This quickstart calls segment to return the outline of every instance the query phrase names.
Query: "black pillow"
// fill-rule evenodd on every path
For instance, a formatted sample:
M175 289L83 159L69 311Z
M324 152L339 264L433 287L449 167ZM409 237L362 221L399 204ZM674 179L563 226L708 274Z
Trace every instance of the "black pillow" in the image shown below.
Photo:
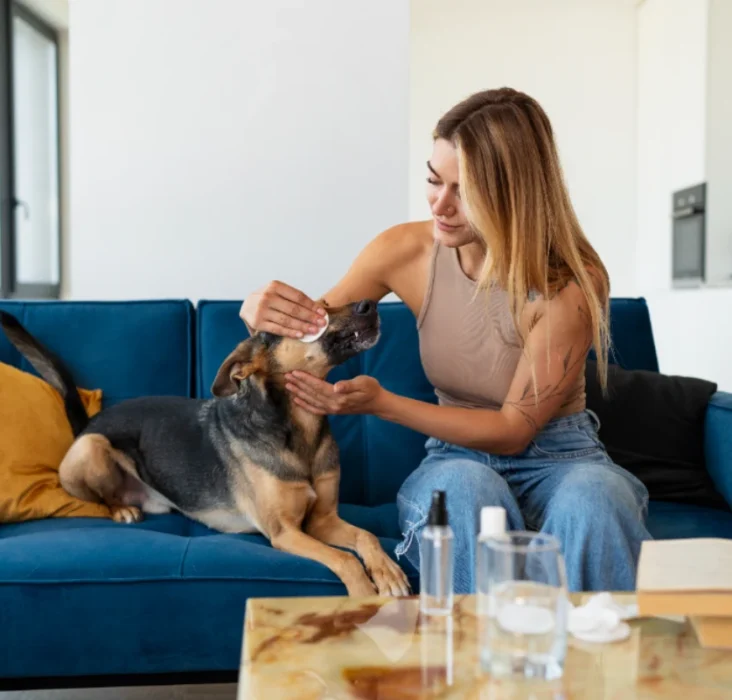
M603 397L597 375L597 365L593 359L586 362L587 408L595 412L600 420L599 436L613 461L633 474L648 488L650 499L683 503L729 510L729 506L716 489L705 467L704 452L704 426L708 401L718 388L716 384L700 379L665 375L655 372L639 370L625 370L616 365L610 365L608 373L608 394Z

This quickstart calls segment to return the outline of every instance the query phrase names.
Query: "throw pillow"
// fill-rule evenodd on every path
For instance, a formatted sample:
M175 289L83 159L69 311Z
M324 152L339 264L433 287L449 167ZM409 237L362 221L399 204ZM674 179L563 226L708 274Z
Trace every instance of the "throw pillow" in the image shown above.
M73 434L67 419L62 398L58 392L42 379L0 362L0 522L14 522L53 517L110 517L109 509L105 505L91 503L71 497L60 485L58 475L59 465L73 441ZM101 410L101 390L91 391L80 389L79 394L90 417Z
M717 390L717 384L696 378L673 376L642 370L626 370L611 364L608 373L608 395L603 397L597 377L596 361L588 360L586 366L587 407L596 413L600 421L599 436L613 461L639 478L647 488L652 499L730 510L725 500L717 491L705 467L704 450L704 429L707 406L710 398Z

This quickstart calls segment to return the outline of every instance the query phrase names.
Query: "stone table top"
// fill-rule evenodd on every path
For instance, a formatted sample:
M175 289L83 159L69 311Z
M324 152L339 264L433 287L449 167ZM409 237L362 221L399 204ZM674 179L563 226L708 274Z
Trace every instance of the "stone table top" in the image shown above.
M563 700L573 698L627 700L653 698L687 698L691 700L732 699L732 652L700 648L690 623L682 619L651 618L631 621L632 635L625 641L609 644L588 644L569 637L564 677L557 682L521 683L494 680L478 670L477 625L474 596L457 596L453 616L422 618L418 598L298 598L248 599L238 698L251 700L289 698L296 700L415 700L425 698L462 698L480 700L498 700L520 698ZM618 594L614 597L621 603L633 602L633 596ZM574 596L573 603L580 604L585 596Z

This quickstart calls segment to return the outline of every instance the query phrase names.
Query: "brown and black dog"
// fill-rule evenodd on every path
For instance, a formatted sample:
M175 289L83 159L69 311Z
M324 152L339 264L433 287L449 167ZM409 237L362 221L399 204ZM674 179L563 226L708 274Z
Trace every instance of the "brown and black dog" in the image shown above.
M115 520L123 522L139 521L143 512L160 513L174 509L216 530L232 533L261 532L276 548L323 563L343 581L350 595L407 595L410 588L403 570L383 551L375 535L342 521L337 512L340 466L338 450L326 418L313 415L296 406L285 389L285 373L299 369L324 378L330 369L376 344L379 336L379 318L375 302L363 301L336 309L328 308L330 323L325 333L312 344L260 332L237 346L221 365L212 387L213 400L174 397L146 397L127 400L105 409L89 420L68 370L60 360L28 333L12 315L0 311L0 322L8 338L46 380L60 392L76 439L60 465L59 476L63 488L79 499L108 504ZM363 566L356 556L337 547L353 550L362 558Z

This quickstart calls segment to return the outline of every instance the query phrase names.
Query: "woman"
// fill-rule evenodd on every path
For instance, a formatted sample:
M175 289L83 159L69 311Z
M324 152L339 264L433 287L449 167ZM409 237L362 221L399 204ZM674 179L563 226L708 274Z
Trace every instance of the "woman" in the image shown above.
M534 529L556 536L563 547L570 590L633 590L641 541L650 538L644 524L648 493L635 477L611 462L598 438L596 426L585 405L585 359L594 344L602 386L607 370L609 282L605 267L581 230L564 185L550 121L535 100L510 88L477 93L450 110L436 125L432 157L427 164L427 196L433 216L431 221L401 225L383 232L363 250L343 279L323 298L323 305L336 306L367 297L375 301L394 291L417 316L422 363L440 401L437 406L386 392L374 378L363 376L333 385L301 373L289 377L288 389L298 404L317 414L369 413L429 435L426 458L401 487L397 502L404 539L395 552L419 567L419 537L434 489L445 490L455 536L455 591L474 591L475 543L481 506L500 505L506 509L509 529ZM323 324L323 307L285 284L273 283L244 301L241 318L252 328L297 337Z

